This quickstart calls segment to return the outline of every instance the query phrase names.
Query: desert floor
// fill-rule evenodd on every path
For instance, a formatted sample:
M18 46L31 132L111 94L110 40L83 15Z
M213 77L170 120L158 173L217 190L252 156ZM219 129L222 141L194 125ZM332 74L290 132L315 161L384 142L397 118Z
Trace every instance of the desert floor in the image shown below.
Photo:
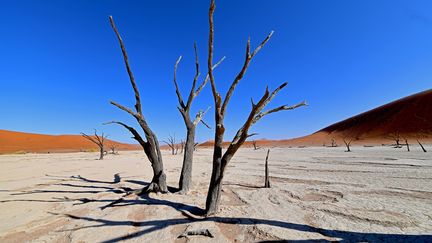
M233 159L228 167L224 182L223 196L220 213L210 218L191 217L203 209L212 166L210 149L200 149L196 152L193 174L194 183L192 191L186 196L173 193L142 196L127 195L122 201L114 202L125 195L125 191L144 187L151 178L151 168L142 151L121 152L117 155L109 155L102 161L97 160L97 153L42 154L0 155L0 242L112 242L123 240L134 242L201 242L205 241L224 242L243 242L283 240L304 241L318 240L367 241L404 241L421 242L432 241L432 152L424 153L414 146L411 153L405 150L386 147L353 147L351 153L345 153L343 147L331 148L271 148L269 162L272 188L262 188L264 181L264 164L266 149L253 150L249 148L241 149ZM176 188L183 155L170 155L164 150L164 161L169 185ZM214 237L196 236L177 238L186 228L191 229L208 229Z

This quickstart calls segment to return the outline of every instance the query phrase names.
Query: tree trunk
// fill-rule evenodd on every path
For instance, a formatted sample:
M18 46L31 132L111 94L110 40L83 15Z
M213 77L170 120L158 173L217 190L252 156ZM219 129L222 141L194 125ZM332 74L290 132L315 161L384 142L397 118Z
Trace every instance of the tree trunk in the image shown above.
M216 159L218 160L213 162L213 167L211 179L207 195L206 204L206 213L208 217L217 213L219 209L221 194L222 184L224 172L224 168L222 165L221 159Z
M148 143L145 143L144 150L149 160L150 160L153 171L153 177L151 182L149 186L144 190L147 192L153 191L154 192L164 192L162 193L168 192L166 180L166 176L164 172L162 157L159 146L158 140L154 134L150 134L148 137Z
M410 149L409 144L406 138L405 141L407 147L407 151L410 152Z
M213 215L217 213L219 205L221 194L223 176L225 167L224 162L226 166L227 161L222 161L222 154L223 146L222 146L224 130L223 125L220 123L218 117L216 120L216 124L215 141L213 157L213 165L211 178L206 200L206 212L207 216Z
M266 158L265 163L265 183L264 187L266 188L270 188L269 174L268 163L268 159L270 151L270 149L268 149Z
M151 183L148 187L146 191L164 192L168 192L166 180L166 176L163 170L163 163L160 161L159 161L157 162L152 163L153 175L153 177Z
M104 147L100 147L100 155L99 160L103 160L104 156Z
M185 194L189 191L192 178L192 167L193 159L195 132L195 125L194 127L192 123L192 126L188 126L187 129L187 135L186 142L184 146L184 155L182 169L179 181L179 186L180 192L181 194Z

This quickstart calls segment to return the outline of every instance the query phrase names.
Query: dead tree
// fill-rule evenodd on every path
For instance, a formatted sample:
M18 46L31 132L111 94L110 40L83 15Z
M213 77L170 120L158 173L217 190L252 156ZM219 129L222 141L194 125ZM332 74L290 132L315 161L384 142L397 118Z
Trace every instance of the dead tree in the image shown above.
M194 151L196 151L198 147L199 143L194 143Z
M109 147L111 151L111 154L116 155L118 154L117 147L117 145L115 144L111 144Z
M337 147L337 144L334 138L332 138L331 141L331 147Z
M410 152L410 147L408 141L408 139L406 138L404 138L405 142L405 146L407 147L407 151Z
M142 112L142 109L140 95L135 79L129 64L127 52L122 39L116 27L112 15L109 18L111 26L115 33L120 45L124 61L135 96L135 110L131 109L112 101L110 103L134 117L142 129L146 140L144 140L138 132L133 128L121 122L113 121L105 124L117 124L122 126L132 133L133 137L142 147L152 166L153 172L153 177L151 182L143 191L148 192L152 191L157 192L167 192L166 176L164 172L162 157L158 140L156 136L148 124Z
M169 135L168 141L164 141L166 140L162 141L169 146L171 150L171 154L174 155L176 155L178 151L178 146L176 143L175 133L174 136Z
M399 132L400 131L395 131L397 132L393 132L388 135L388 138L394 141L395 141L395 148L401 148L402 146L400 144L400 136L401 136Z
M209 10L209 28L208 51L208 61L207 65L215 107L215 136L213 156L213 165L211 178L206 201L206 212L207 216L217 213L221 196L222 183L225 170L228 164L239 148L243 145L247 138L255 134L249 134L250 127L265 116L283 110L291 110L301 106L305 105L305 101L293 106L284 105L264 111L263 110L270 101L275 97L277 93L288 84L284 83L271 92L267 88L264 94L257 103L251 101L251 111L242 127L237 132L224 154L223 151L223 143L225 131L224 120L230 99L237 85L242 79L248 68L251 61L272 36L273 32L268 35L256 49L251 52L250 39L247 42L244 64L239 72L232 82L224 98L222 98L220 93L217 91L215 79L213 73L213 50L214 32L213 15L215 8L215 1L212 0Z
M252 140L252 145L253 143L254 150L258 150L259 148L257 145L257 144L256 140Z
M179 104L178 109L184 121L187 130L186 141L184 151L183 163L181 173L179 180L179 185L180 193L184 194L188 192L189 190L192 178L192 171L193 155L195 139L195 135L196 127L200 122L206 126L206 127L210 128L203 120L204 114L208 111L210 107L206 111L201 110L196 114L194 119L191 118L190 113L191 106L193 101L199 94L208 82L209 76L207 75L201 84L197 87L197 82L200 76L197 46L195 42L194 46L195 58L195 74L192 82L192 86L185 104L177 82L177 68L180 62L182 57L180 56L176 62L174 66L174 71L173 80L178 101ZM214 68L222 62L224 58L222 58L216 65L211 68Z
M268 163L268 159L270 151L270 149L268 149L265 161L265 183L264 187L266 188L270 188L269 174Z
M417 140L418 144L419 144L423 151L423 152L427 152L427 151L419 140L418 138Z
M344 152L351 152L350 148L351 144L351 143L353 139L351 138L344 137L343 140L344 143L347 148L348 149Z
M107 136L103 133L100 135L97 134L97 130L95 128L94 132L94 136L90 136L84 133L81 133L82 136L92 142L98 146L100 151L100 155L99 160L103 160L104 156L105 149L104 148L104 143Z

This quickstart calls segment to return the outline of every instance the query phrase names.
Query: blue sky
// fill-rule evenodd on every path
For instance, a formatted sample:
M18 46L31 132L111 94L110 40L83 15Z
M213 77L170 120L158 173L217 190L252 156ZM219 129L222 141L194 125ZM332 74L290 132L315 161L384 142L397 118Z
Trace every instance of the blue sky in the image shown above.
M178 70L178 80L185 97L194 75L193 42L198 42L202 78L206 71L208 25L207 14L209 1L196 0L128 1L89 1L85 0L63 1L10 1L0 1L0 129L50 134L76 134L80 132L91 132L93 128L105 131L113 139L133 143L127 131L117 126L102 126L101 123L112 120L120 120L138 126L126 113L109 104L110 99L132 107L134 99L117 41L108 21L109 14L113 16L125 42L142 97L144 114L161 141L174 132L178 138L184 137L184 123L176 108L177 104L172 78L173 66L179 55L184 55ZM338 121L407 95L432 88L432 2L416 0L311 1L265 0L232 1L218 0L215 16L215 60L226 55L226 59L215 72L218 89L224 94L242 65L246 40L250 35L253 48L272 30L276 31L271 40L254 59L244 79L239 85L231 100L226 118L227 138L231 138L244 121L250 109L250 97L259 98L268 84L271 89L285 81L290 83L274 100L270 107L307 100L310 106L269 116L259 122L252 130L261 138L280 139L306 135ZM192 105L194 111L214 105L208 85ZM213 131L201 126L197 131L197 140L202 141L213 138ZM213 124L213 109L204 117L208 123Z

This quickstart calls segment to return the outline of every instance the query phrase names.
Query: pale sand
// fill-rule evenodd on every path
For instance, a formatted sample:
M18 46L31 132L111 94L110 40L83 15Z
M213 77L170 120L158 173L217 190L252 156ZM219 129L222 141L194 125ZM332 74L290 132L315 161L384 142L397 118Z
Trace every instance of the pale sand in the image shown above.
M124 187L138 189L151 179L151 167L142 151L120 152L120 155L108 155L104 161L95 160L98 153L41 154L5 155L0 156L0 242L97 242L127 239L132 242L206 242L245 242L267 240L338 240L357 241L361 240L378 241L432 241L432 152L424 153L412 145L412 152L386 147L352 147L353 153L345 153L343 147L331 148L272 148L269 161L272 189L263 189L265 148L255 151L250 148L241 149L227 168L221 211L217 216L206 220L193 220L186 217L182 211L195 213L203 208L212 166L210 149L200 149L196 152L193 174L193 188L189 195L167 194L152 194L143 198L129 196L112 207L103 207L124 195ZM176 188L183 155L173 156L164 151L164 161L169 185ZM200 236L176 239L188 225L193 228L208 228L215 238ZM117 172L122 180L118 183L114 183L114 176ZM79 175L87 180L70 178Z

